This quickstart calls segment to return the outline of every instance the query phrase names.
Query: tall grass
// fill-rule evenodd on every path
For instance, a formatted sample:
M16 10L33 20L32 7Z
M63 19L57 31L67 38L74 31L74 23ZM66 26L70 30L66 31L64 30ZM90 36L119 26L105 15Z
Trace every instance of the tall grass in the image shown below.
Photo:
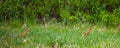
M57 42L58 46L58 47L63 48L71 48L69 47L74 48L119 48L120 46L120 42L119 44L120 40L120 31L119 31L115 28L105 28L104 26L100 26L96 25L96 27L95 25L92 31L90 34L84 37L82 37L83 33L87 31L91 27L93 27L93 26L92 26L88 24L78 24L71 26L67 26L60 24L62 23L54 24L50 24L42 25L38 24L32 25L27 25L28 27L26 28L30 28L30 33L25 37L21 37L20 34L21 34L27 29L25 28L19 27L15 28L11 28L10 26L1 25L3 24L1 22L0 33L0 48L38 48L36 47L41 48L53 48Z

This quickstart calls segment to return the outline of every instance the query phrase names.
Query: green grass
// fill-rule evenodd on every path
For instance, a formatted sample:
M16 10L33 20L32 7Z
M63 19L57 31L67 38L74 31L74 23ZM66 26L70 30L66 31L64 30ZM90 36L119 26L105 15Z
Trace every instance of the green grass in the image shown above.
M60 24L43 25L35 24L37 25L28 25L28 26L30 29L30 33L24 38L20 37L20 33L21 35L26 29L21 27L13 28L12 27L8 25L0 24L1 28L0 26L0 48L38 48L36 47L41 48L53 48L53 45L54 47L57 42L60 48L71 48L69 47L74 48L119 48L120 46L120 31L116 28L105 28L104 26L100 26L96 25L92 31L92 33L84 37L82 37L83 32L86 32L90 27L94 27L88 24L78 24L71 26L67 26ZM24 41L25 40L27 41Z

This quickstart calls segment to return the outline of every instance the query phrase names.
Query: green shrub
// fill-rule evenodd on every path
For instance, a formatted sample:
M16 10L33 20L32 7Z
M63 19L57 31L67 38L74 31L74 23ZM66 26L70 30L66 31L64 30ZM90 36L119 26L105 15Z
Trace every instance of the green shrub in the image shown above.
M0 0L0 6L1 4L0 9L1 9L0 12L0 22L10 22L12 20L20 20L20 22L26 22L28 20L35 20L33 21L30 22L35 22L37 21L34 21L38 19L38 16L42 16L42 17L46 18L47 22L48 21L53 18L56 18L58 20L63 20L58 22L61 22L63 21L68 22L84 22L83 17L86 21L85 22L90 22L98 23L102 22L103 24L110 25L118 25L120 20L118 19L120 18L119 13L120 7L118 6L120 6L119 2L120 2L119 0L113 0L115 1L111 0L108 1L104 0L7 0L3 1L5 0ZM55 9L55 13L53 15L53 12L51 10L54 8ZM40 14L42 15L37 15Z

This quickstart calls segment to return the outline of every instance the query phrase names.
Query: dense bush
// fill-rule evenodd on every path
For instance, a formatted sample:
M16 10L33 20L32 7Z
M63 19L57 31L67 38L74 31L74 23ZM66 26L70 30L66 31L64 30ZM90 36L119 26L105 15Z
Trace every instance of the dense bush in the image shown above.
M76 22L89 22L93 24L102 23L106 25L119 25L120 23L120 0L108 0L110 1L106 0L0 0L0 21L3 22L9 22L11 21L18 20L22 22L24 22L28 20L33 20L33 22L36 21L41 22L45 22L51 20L52 18L56 18L58 22L63 22L68 23L73 22L71 23Z

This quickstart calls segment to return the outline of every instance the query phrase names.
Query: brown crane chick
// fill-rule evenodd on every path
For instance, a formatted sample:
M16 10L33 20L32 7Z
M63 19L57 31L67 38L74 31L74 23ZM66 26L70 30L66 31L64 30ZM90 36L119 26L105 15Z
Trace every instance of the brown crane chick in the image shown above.
M83 33L83 37L89 35L91 32L93 28L89 28L89 30L88 31Z
M23 37L27 36L30 31L29 27L27 30L26 28L26 31L19 36Z

